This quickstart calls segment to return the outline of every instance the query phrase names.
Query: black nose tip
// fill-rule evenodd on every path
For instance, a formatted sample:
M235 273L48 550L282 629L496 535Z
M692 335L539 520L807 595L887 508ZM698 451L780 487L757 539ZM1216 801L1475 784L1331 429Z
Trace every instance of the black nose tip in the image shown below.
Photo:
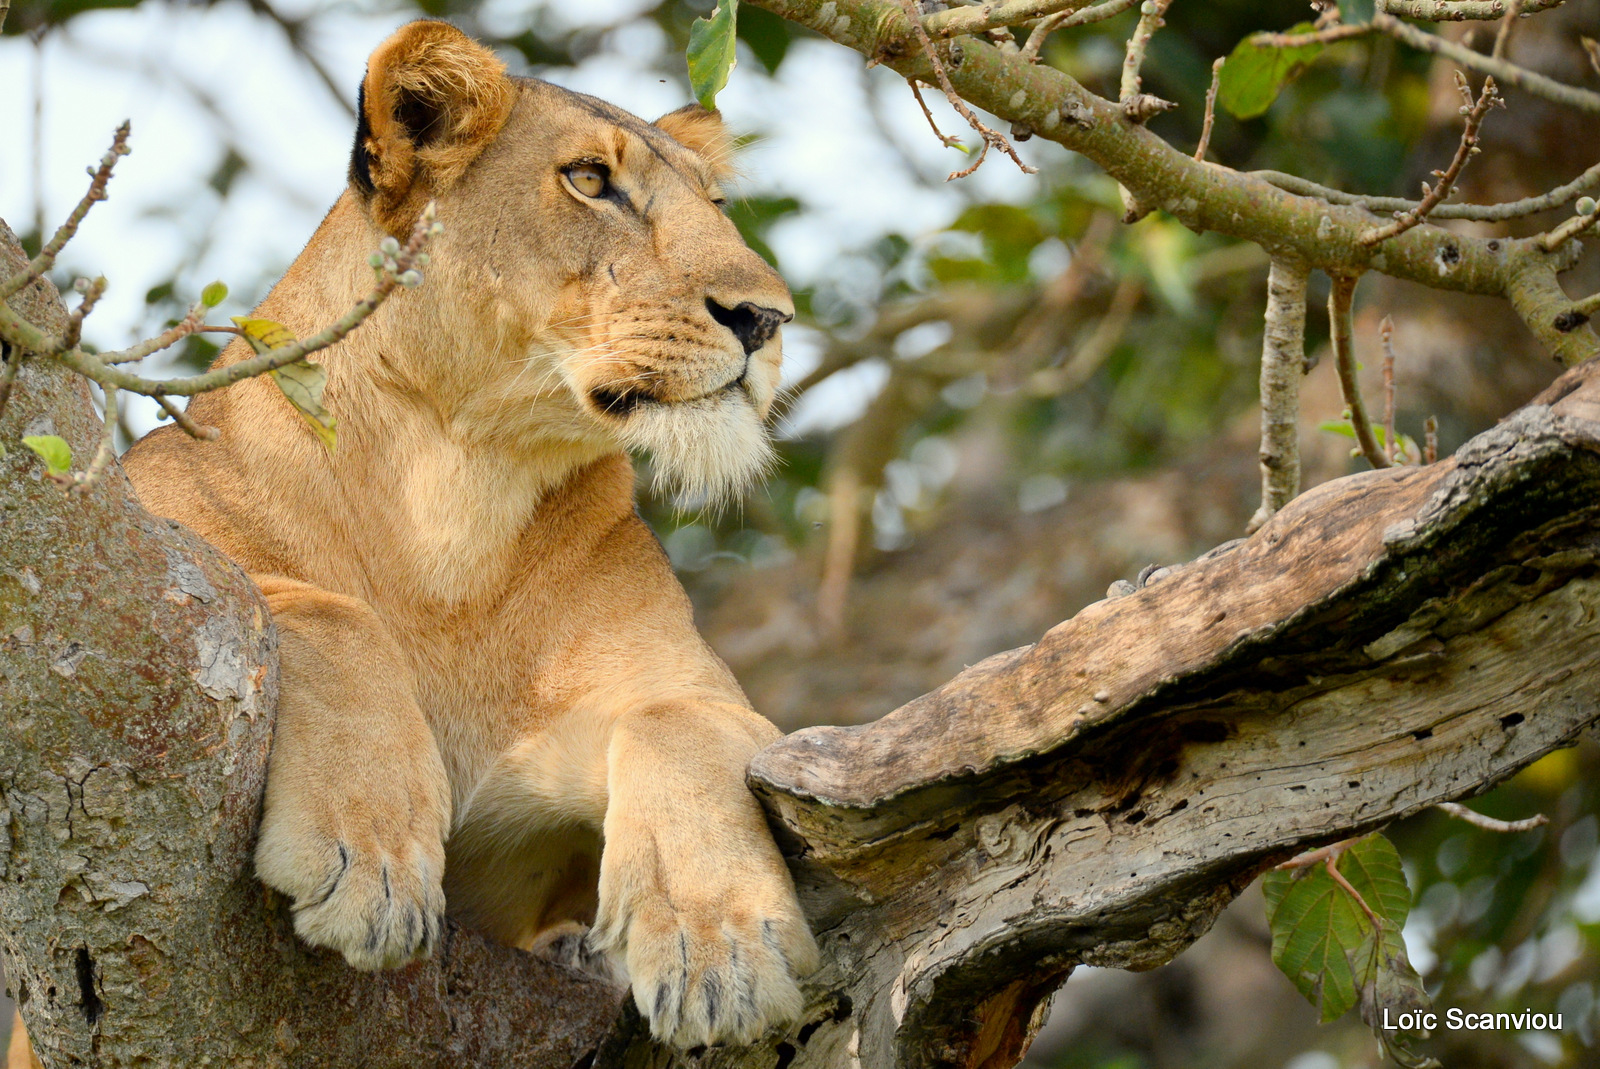
M709 298L705 301L707 309L712 318L730 330L739 341L746 355L753 353L769 341L792 316L774 309L758 306L750 302L744 302L730 309Z

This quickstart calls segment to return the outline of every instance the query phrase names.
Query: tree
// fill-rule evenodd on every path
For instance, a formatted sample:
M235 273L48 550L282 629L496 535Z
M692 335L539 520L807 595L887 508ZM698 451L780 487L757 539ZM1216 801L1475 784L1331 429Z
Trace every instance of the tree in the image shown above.
M1261 868L1421 808L1482 790L1594 722L1592 587L1593 365L1584 365L1519 415L1444 461L1334 482L1285 506L1297 483L1283 433L1263 433L1263 525L1255 536L1084 611L1029 649L996 656L866 729L803 731L761 755L751 772L804 887L830 959L807 1026L756 1051L715 1053L720 1065L1007 1065L1021 1056L1049 994L1080 961L1147 968L1179 952ZM138 512L115 473L88 494L62 496L23 449L7 456L5 560L24 594L8 605L6 703L29 719L1 742L8 801L7 964L46 1051L115 1065L140 1055L197 1060L476 1064L672 1064L672 1055L647 1049L628 1013L601 1039L618 997L578 971L519 957L458 932L440 960L398 976L361 980L295 947L243 864L271 717L272 657L258 601L226 561ZM1304 278L1313 265L1343 280L1362 270L1507 297L1538 338L1573 366L1595 350L1587 302L1568 301L1557 282L1594 210L1528 239L1472 238L1425 223L1422 204L1391 225L1321 189L1323 201L1181 155L1141 125L1158 101L1106 101L1019 53L960 36L1078 6L1019 3L925 15L926 45L896 3L763 4L923 81L940 82L1006 121L1086 153L1124 185L1131 217L1159 204L1191 226L1258 241L1274 255L1262 380L1268 411L1292 412L1303 355ZM24 322L56 336L71 328L38 282L3 323L15 385L0 440L55 433L81 458L104 438L68 365L20 338ZM174 1028L183 1007L226 1001L235 1030ZM1390 462L1391 428L1380 444L1351 390L1351 430L1376 465ZM1250 46L1274 56L1359 29L1326 26ZM1349 369L1349 286L1334 285L1335 361ZM1133 34L1132 73L1166 6L1152 4ZM138 649L144 677L121 672L101 651ZM1414 33L1381 12L1363 32ZM251 991L238 991L239 962L261 963ZM105 708L149 709L106 730ZM83 574L86 566L120 579L114 593ZM1478 122L1494 97L1483 91L1468 108ZM1383 703L1375 723L1352 714ZM546 998L527 1000L527 976Z

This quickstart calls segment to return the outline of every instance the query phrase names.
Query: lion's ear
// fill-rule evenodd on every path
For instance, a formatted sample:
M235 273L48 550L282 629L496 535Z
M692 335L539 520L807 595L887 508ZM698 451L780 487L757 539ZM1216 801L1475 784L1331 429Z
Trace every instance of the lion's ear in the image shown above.
M423 19L400 28L373 51L359 93L358 122L349 175L353 187L370 200L374 217L384 229L397 233L409 227L427 199L447 189L495 137L511 111L516 93L503 64L492 52L447 23Z
M661 117L654 124L683 145L705 158L719 179L733 175L733 141L726 128L719 112L709 110L696 103L680 108Z

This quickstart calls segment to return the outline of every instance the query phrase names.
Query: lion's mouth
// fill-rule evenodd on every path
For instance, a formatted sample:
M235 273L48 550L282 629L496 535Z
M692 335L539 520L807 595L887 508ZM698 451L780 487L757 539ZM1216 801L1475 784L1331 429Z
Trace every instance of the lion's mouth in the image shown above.
M643 405L660 405L687 404L718 396L731 391L744 389L748 378L749 365L748 357L739 374L720 386L695 396L670 400L663 399L642 388L618 387L603 386L592 389L589 394L592 403L604 414L619 419L625 419L633 414Z

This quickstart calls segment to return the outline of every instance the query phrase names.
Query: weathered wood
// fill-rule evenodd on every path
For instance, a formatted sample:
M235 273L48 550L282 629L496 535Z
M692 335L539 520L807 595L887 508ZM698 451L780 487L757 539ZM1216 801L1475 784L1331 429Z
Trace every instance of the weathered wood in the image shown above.
M1600 363L1566 374L1545 395L1441 464L1343 478L1303 495L1254 536L1177 569L1134 595L1092 605L1030 647L997 655L867 727L800 730L757 756L750 776L789 845L830 965L818 984L849 1000L851 1018L818 1025L789 1066L854 1064L810 1046L851 1047L866 1066L1012 1065L1052 989L1078 963L1144 968L1167 961L1207 928L1217 911L1267 865L1303 849L1379 826L1436 802L1477 794L1596 723L1600 708Z

